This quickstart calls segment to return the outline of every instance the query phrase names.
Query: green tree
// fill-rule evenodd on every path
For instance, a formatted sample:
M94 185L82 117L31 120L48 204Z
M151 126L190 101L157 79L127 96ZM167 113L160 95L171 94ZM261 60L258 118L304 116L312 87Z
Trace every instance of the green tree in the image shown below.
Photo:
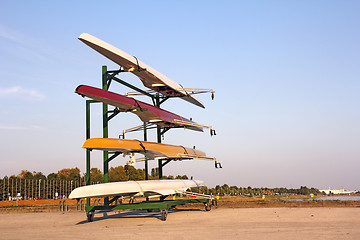
M33 179L34 176L33 175L30 171L26 170L22 170L20 174L16 176L18 177L16 178L27 179Z
M69 179L69 180L78 181L79 181L81 177L80 170L80 169L76 167L77 168L73 168L70 170Z
M36 180L43 179L41 180L46 180L46 176L41 172L34 172L34 179Z
M151 177L154 179L159 176L159 173L158 168L152 168L151 171Z
M104 181L104 177L101 171L97 168L91 168L90 171L90 178L91 182L96 182L103 183Z
M222 189L224 194L229 194L230 193L230 189L228 185L226 184L225 184L221 187Z
M128 180L128 176L127 175L124 167L122 166L118 166L116 167L111 167L109 170L109 179L111 182L126 181Z
M50 173L47 177L48 180L54 180L58 179L58 177L56 173Z
M220 185L216 185L215 188L215 194L223 195L222 194L222 187L221 189Z
M182 175L178 175L174 178L177 179L185 179L183 180L189 179L187 175L184 175L180 176Z
M71 172L71 169L69 168L64 168L66 169L62 169L58 171L57 176L62 180L68 180Z
M299 194L305 195L309 195L310 193L310 189L309 189L305 186L301 186L299 190Z
M138 169L138 170L134 167L135 166L127 165L126 172L126 174L128 178L128 180L142 180L144 179L144 175L141 169ZM141 171L138 171L139 170Z

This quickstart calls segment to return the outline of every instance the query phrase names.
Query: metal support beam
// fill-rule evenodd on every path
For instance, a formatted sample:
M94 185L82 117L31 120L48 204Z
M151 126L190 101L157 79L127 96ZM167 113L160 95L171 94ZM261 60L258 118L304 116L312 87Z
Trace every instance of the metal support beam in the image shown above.
M108 115L107 121L109 121L121 112L120 111L118 108L113 109L115 110L109 111L108 112L108 113L112 113L109 117Z
M112 79L132 89L143 94L152 98L154 98L154 96L153 95L146 92L126 82L116 77L113 77Z
M161 165L164 166L168 164L168 163L172 161L173 160L167 160Z
M107 161L108 161L108 163L114 159L122 153L120 152L117 152L113 153L114 154L110 157L109 157Z
M163 135L172 128L168 127L164 127L160 134Z
M161 98L159 93L156 93L155 98L154 96L153 101L155 106L160 108L160 105L168 99L170 97L166 97L162 99ZM157 142L160 143L161 143L161 137L171 128L163 128L159 126L157 126ZM163 177L163 166L166 164L163 164L163 160L159 159L158 161L158 165L159 179L162 179ZM168 163L167 161L166 165Z
M148 180L148 171L149 173L148 168L148 160L145 160L145 180ZM144 122L144 141L147 141L147 133L146 122Z
M162 161L160 158L158 161L158 165L159 179L162 179L163 176ZM161 135L162 137L161 132L162 128L159 126L157 126L157 142L160 143L161 143ZM155 105L156 107L160 107L160 97L159 93L156 93L155 98Z
M168 97L169 96L165 97L159 102L159 106L167 100L170 98Z
M108 105L105 103L103 103L103 138L108 138ZM108 183L109 181L109 175L108 171L109 171L108 151L103 151L103 169L104 179L104 183ZM102 66L102 89L104 90L108 90L107 73L107 68L106 66ZM106 197L104 199L104 205L109 205L109 199L110 198Z
M145 160L145 180L149 180L149 176L148 172L149 174L148 164L148 160ZM146 122L143 123L144 128L143 126L144 130L144 141L147 141L147 133ZM146 200L147 201L149 201L149 197L147 195Z
M91 100L86 100L86 139L89 139L90 137L90 108ZM90 169L91 171L90 162L90 149L86 149L86 185L90 185ZM90 198L86 198L86 206L90 206Z
M116 201L121 197L117 196L115 197L109 201L109 204L111 204Z
M107 80L107 84L108 88L110 87L112 79L118 74L123 71L121 70L121 68L120 70L111 71L107 71L106 73L107 77L106 75Z

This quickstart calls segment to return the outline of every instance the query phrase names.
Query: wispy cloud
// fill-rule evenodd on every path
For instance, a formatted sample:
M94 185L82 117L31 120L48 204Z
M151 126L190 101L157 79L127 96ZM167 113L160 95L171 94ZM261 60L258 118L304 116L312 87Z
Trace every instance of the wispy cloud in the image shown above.
M4 125L0 124L0 130L12 130L16 131L31 130L42 130L43 128L39 126L35 125L25 126L20 126L8 125Z
M13 86L15 87L5 88L0 88L0 98L11 98L22 99L32 101L40 101L44 99L46 97L37 91L32 89L26 89L20 86Z
M2 38L18 43L23 43L24 41L23 42L24 37L19 34L19 33L12 30L0 24L0 38Z
M21 33L17 31L0 24L0 39L4 39L13 43L15 44L9 45L8 49L9 47L15 56L16 55L24 59L33 61L35 59L34 58L39 60L42 61L48 61L50 60L46 57L46 53L44 53L43 46L39 41Z

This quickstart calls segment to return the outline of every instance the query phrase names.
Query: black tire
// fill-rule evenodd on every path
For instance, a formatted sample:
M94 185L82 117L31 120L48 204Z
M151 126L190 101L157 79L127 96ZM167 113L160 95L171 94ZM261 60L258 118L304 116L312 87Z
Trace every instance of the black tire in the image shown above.
M168 210L161 210L161 219L162 221L166 221L168 213Z
M92 222L94 218L94 212L90 211L92 212L88 212L86 213L88 222Z
M211 205L208 203L205 204L205 209L206 211L210 211L211 209Z

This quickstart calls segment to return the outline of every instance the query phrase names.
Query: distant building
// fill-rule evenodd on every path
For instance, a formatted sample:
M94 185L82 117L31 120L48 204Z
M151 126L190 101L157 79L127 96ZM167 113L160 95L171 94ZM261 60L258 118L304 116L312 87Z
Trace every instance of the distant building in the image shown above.
M342 189L337 189L339 190L334 189L330 189L330 186L329 189L319 190L321 192L325 192L325 194L354 194L358 191L349 191Z

